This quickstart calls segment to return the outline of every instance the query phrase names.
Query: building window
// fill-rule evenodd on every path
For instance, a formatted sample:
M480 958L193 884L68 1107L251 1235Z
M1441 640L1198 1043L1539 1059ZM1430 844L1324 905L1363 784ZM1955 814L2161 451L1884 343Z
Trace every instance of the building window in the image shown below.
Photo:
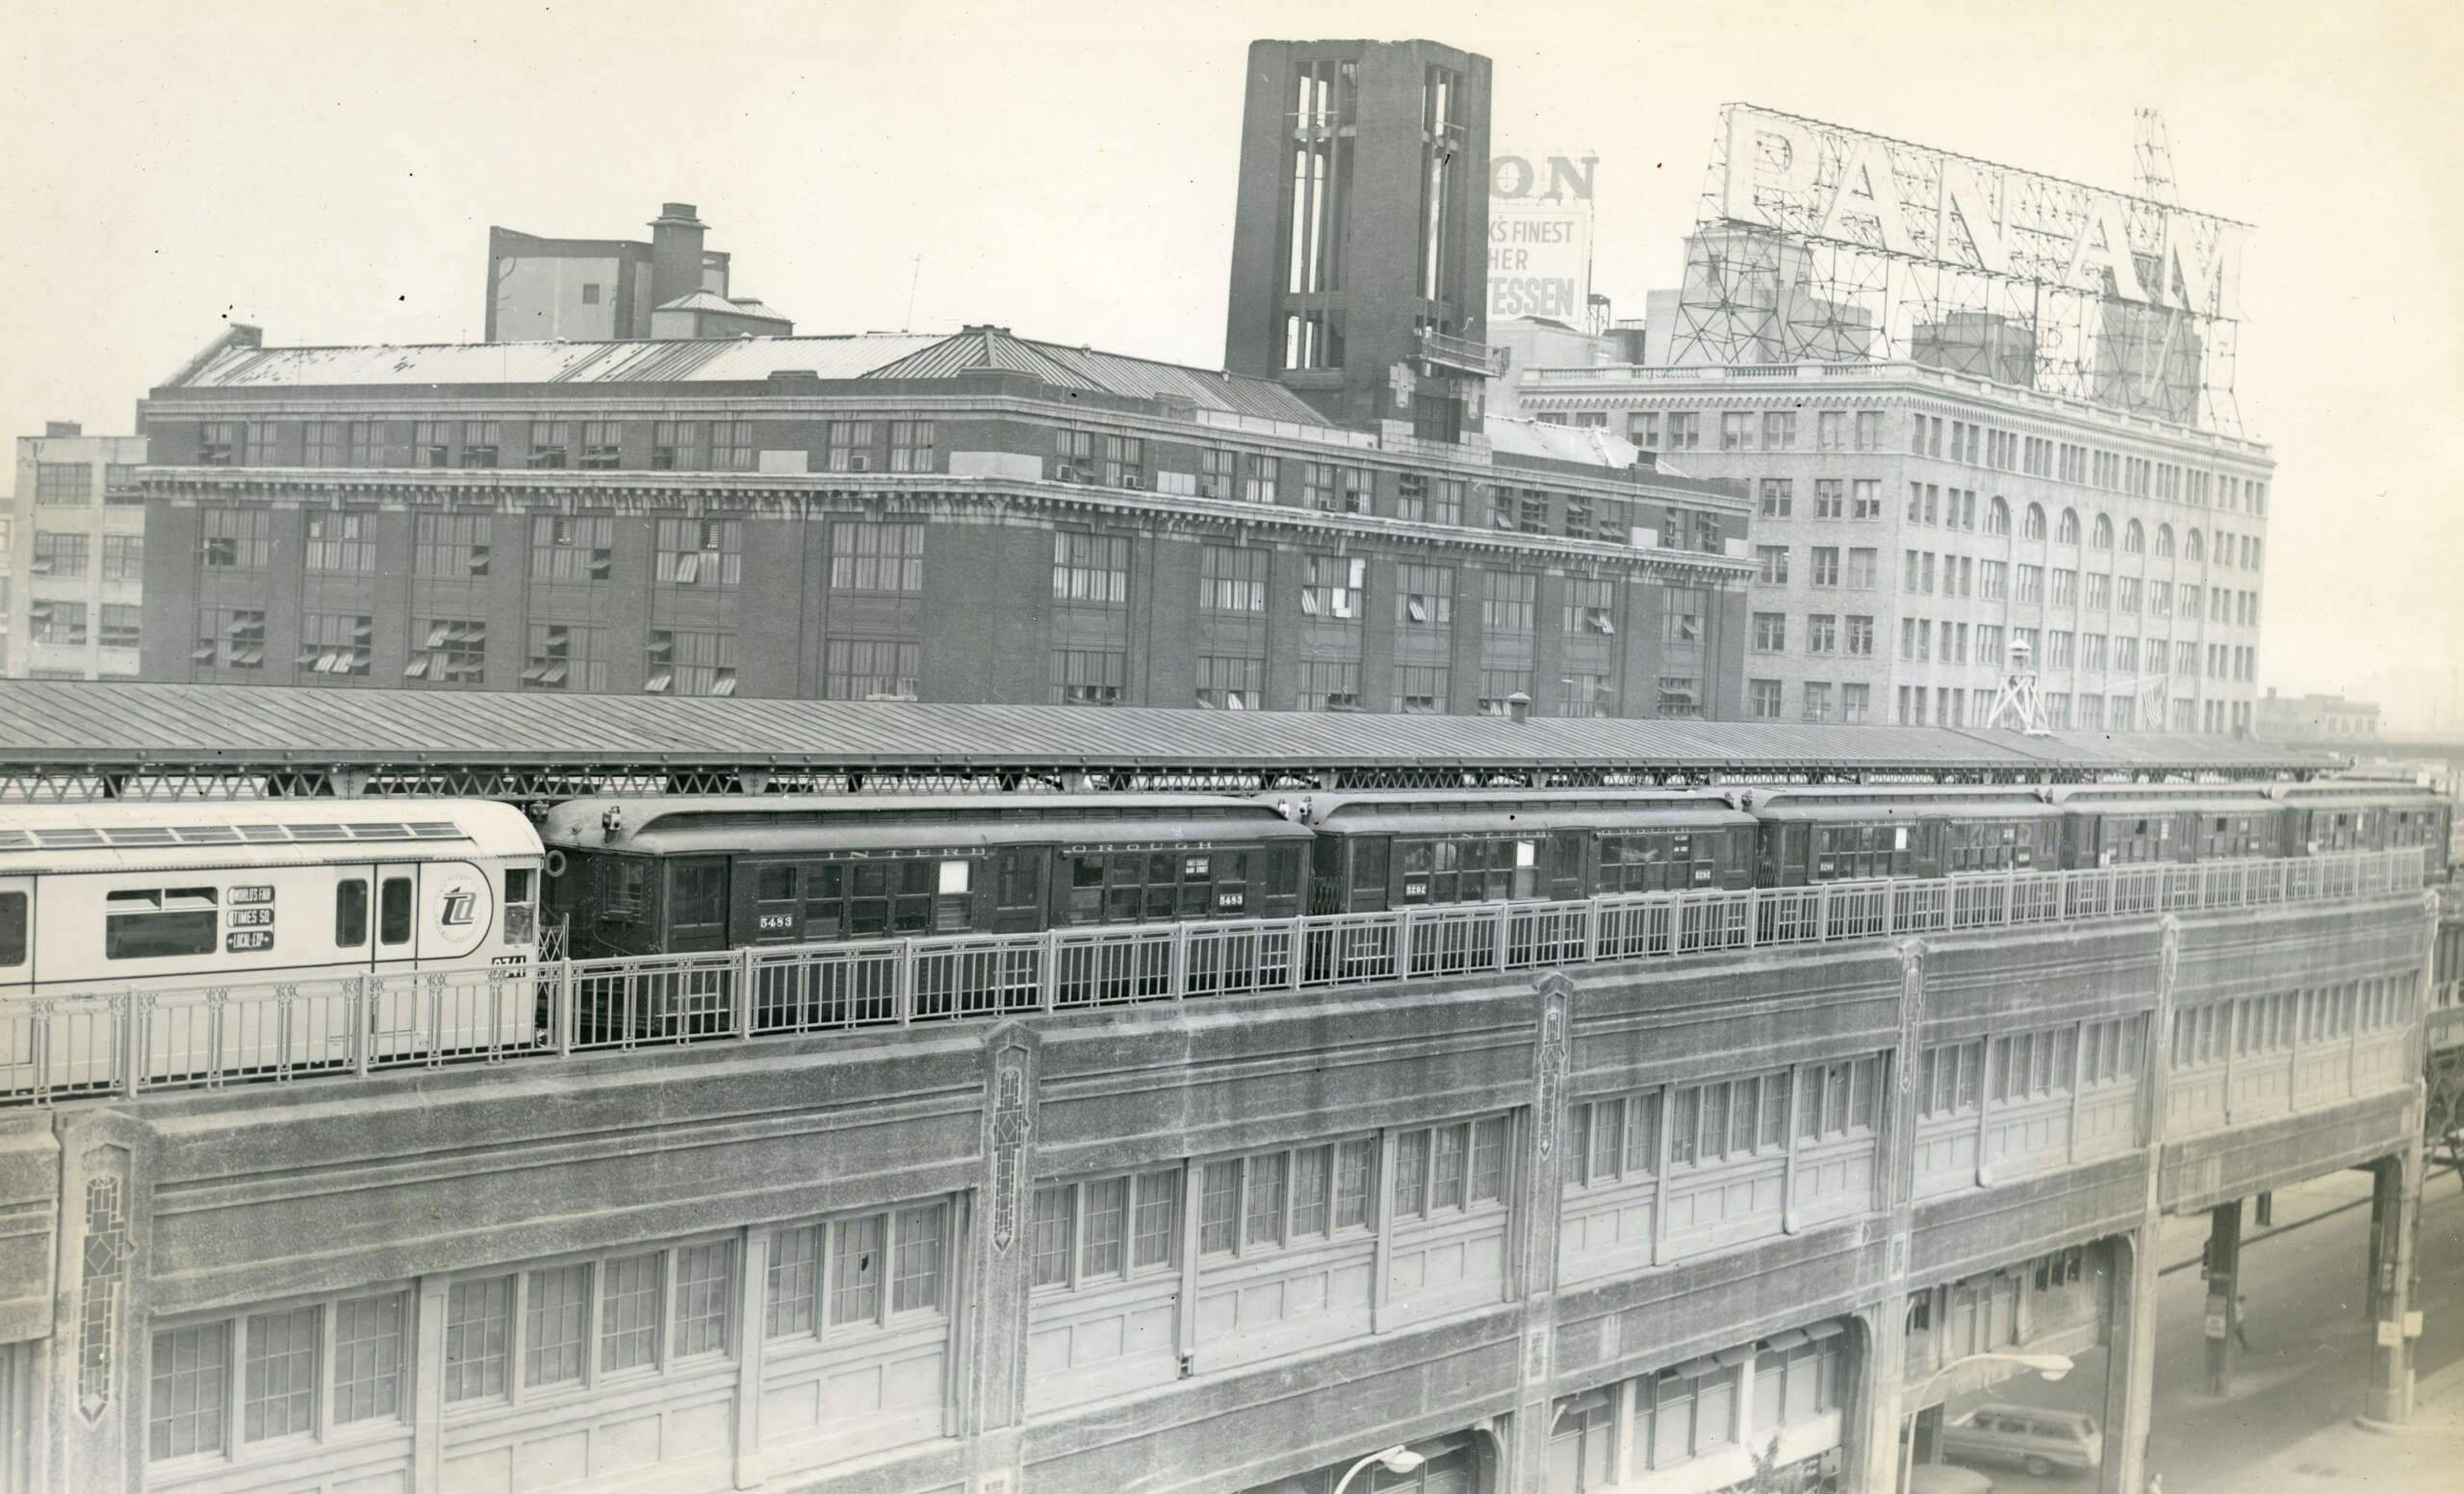
M1814 481L1814 517L1819 520L1838 520L1846 517L1845 484L1842 479L1817 477Z
M1720 451L1751 451L1755 447L1751 413L1743 411L1728 411L1721 414Z
M1174 1167L1081 1182L1046 1185L1036 1188L1030 1206L1029 1272L1031 1288L1067 1290L1177 1271L1180 1261L1182 1169Z
M141 607L126 605L105 604L100 606L99 644L106 649L136 649L141 646Z
M491 421L472 421L463 423L460 466L466 469L491 469L500 466L500 423Z
M1205 1163L1199 1173L1198 1249L1200 1256L1243 1256L1374 1229L1375 1141L1363 1138L1334 1144L1285 1149Z
M1051 656L1051 704L1080 706L1115 706L1120 704L1125 677L1125 652L1095 650L1054 650Z
M1657 414L1647 412L1630 412L1627 418L1627 438L1631 444L1646 450L1656 449L1659 446L1660 418Z
M303 516L306 539L304 556L305 570L321 573L363 574L373 572L373 534L375 515L356 512L312 511Z
M29 602L29 639L33 643L62 647L84 647L88 640L88 618L86 603L35 598Z
M1846 653L1851 656L1870 657L1874 655L1875 618L1869 615L1849 615L1846 619Z
M1489 1206L1502 1207L1505 1185L1506 1119L1498 1117L1477 1121L1394 1133L1393 1214L1398 1224L1441 1218Z
M1304 711L1344 711L1360 709L1362 705L1359 688L1359 666L1356 661L1344 660L1302 659L1299 664L1299 696L1297 708Z
M483 621L434 619L414 625L415 648L404 671L405 678L424 680L435 684L478 685L484 683L486 625Z
M1212 709L1251 710L1263 709L1264 657L1230 656L1199 656L1196 660L1194 699L1199 707Z
M1261 453L1247 452L1242 454L1243 481L1242 498L1247 502L1271 504L1277 501L1278 458Z
M1749 714L1753 719L1777 720L1782 714L1783 682L1772 680L1751 680L1749 683Z
M1209 545L1202 549L1200 608L1206 611L1259 614L1266 610L1269 569L1271 553L1266 550Z
M910 640L844 638L828 640L825 647L824 698L837 700L914 700L920 697L920 644Z
M1121 605L1126 604L1130 543L1127 537L1058 530L1054 545L1053 593L1056 601L1097 605Z
M1765 478L1761 479L1760 490L1759 516L1766 519L1790 517L1792 513L1792 482L1789 478Z
M1560 677L1562 695L1556 714L1569 718L1604 718L1611 714L1610 705L1615 693L1605 674L1571 672Z
M59 532L36 530L31 565L32 576L58 579L81 579L89 573L91 535L79 532Z
M597 470L616 469L622 463L622 424L610 421L583 422L581 468Z
M1418 440L1448 443L1459 442L1461 438L1462 401L1449 392L1417 392L1413 398L1414 434Z
M587 583L609 580L612 572L613 516L534 516L531 520L530 578L535 580Z
M922 523L858 521L834 522L830 528L831 552L830 583L833 590L905 593L921 592L926 527Z
M442 469L450 465L450 446L449 433L452 423L438 421L414 422L413 460L416 467L430 469Z
M1530 671L1523 669L1483 669L1480 673L1480 691L1475 707L1480 715L1504 716L1511 713L1514 696L1522 696L1527 705L1530 698Z
M1871 520L1881 518L1880 479L1852 479L1852 505L1850 517L1855 520Z
M104 535L104 580L109 581L142 581L145 578L145 535Z
M1810 654L1829 654L1835 651L1836 643L1836 617L1833 614L1810 614L1807 621L1806 650Z
M215 669L250 671L262 669L265 656L266 613L260 608L205 607L200 610L196 645L192 657L202 666Z
M87 506L91 501L92 465L85 463L38 462L37 468L36 502L41 506Z
M1810 682L1803 685L1803 716L1806 721L1811 723L1829 722L1833 717L1832 687L1829 683Z
M874 423L869 421L836 421L829 424L828 431L827 470L838 473L862 473L872 471L875 431ZM1091 439L1085 433L1065 431L1061 433L1065 458L1069 440L1074 436L1083 441Z
M1701 699L1701 681L1699 677L1661 675L1656 680L1656 714L1662 717L1682 718L1698 718L1702 715Z
M1395 671L1394 711L1399 714L1443 714L1449 709L1449 667L1444 665L1398 665Z
M721 420L710 423L711 467L722 471L753 471L756 461L751 422Z
M1305 461L1299 464L1301 477L1302 506L1330 512L1337 507L1335 469L1332 464Z
M415 515L415 577L461 580L488 576L490 561L490 516L479 514Z
M1535 629L1537 577L1528 573L1484 572L1483 624L1489 633L1528 634Z
M770 1339L816 1335L831 1327L879 1326L917 1313L940 1313L947 1308L947 1273L951 1247L948 1205L932 1203L781 1229L773 1233L763 1297L763 1335Z
M202 515L203 540L202 560L208 567L264 568L270 564L272 556L271 513L264 509L207 508ZM37 558L41 556L41 534L38 534ZM82 555L83 536L77 539Z
M571 424L564 422L533 421L529 428L530 443L526 465L534 470L563 469L570 465L571 438Z
M1365 560L1336 556L1308 555L1304 557L1303 583L1299 598L1301 611L1306 615L1322 619L1357 621L1363 616Z
M539 688L598 692L607 689L604 628L563 624L535 623L530 625L526 661L521 678L525 684Z
M1704 643L1705 619L1709 604L1709 592L1698 587L1667 587L1662 592L1662 642L1667 645L1699 647Z
M936 471L934 422L926 421L892 421L890 425L889 470L895 473L931 473Z
M695 470L703 467L706 436L704 423L698 421L664 420L654 423L651 465L654 470Z
M239 440L238 424L231 422L201 422L199 427L198 465L228 466L233 464Z
M653 630L649 635L644 693L682 696L732 696L737 691L736 634L732 631Z
M1788 546L1757 546L1756 553L1758 567L1758 580L1768 584L1784 584L1788 580Z
M346 458L346 464L353 467L372 468L383 466L387 423L380 421L354 421L347 424Z
M295 659L295 668L304 673L358 678L369 676L372 647L372 616L310 612L302 614L300 649Z
M1810 582L1813 587L1835 588L1840 584L1840 550L1835 547L1812 547Z
M1137 436L1104 436L1104 487L1109 488L1145 488L1145 443Z
M1197 451L1196 496L1212 499L1226 500L1232 498L1237 467L1236 452L1221 449L1202 448Z
M1700 443L1700 412L1677 411L1668 413L1666 418L1667 431L1667 450L1698 449Z
M1564 582L1562 629L1566 635L1613 635L1616 630L1613 618L1614 583L1608 580L1575 578Z
M741 583L743 521L732 519L666 519L657 522L654 580L658 584L733 587Z
M1752 618L1752 646L1756 652L1783 652L1785 648L1785 613L1755 612Z
M585 282L580 285L580 299L582 304L596 305L601 303L601 284L596 282Z
M1762 447L1768 451L1784 451L1792 449L1796 443L1797 416L1794 411L1767 411L1762 416Z

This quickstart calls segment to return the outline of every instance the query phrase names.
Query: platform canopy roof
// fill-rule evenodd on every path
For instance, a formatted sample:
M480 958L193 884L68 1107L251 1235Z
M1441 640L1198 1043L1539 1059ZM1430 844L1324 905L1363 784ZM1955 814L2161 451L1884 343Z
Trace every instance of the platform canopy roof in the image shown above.
M208 784L284 780L287 792L467 792L533 799L643 786L757 792L763 786L880 786L891 781L1063 782L1117 787L1200 782L1415 787L1501 777L1544 784L1933 778L1975 782L2079 781L2119 777L2306 777L2336 766L2332 758L2215 737L2072 733L2039 735L1937 728L1117 708L270 686L0 681L0 797L213 791Z

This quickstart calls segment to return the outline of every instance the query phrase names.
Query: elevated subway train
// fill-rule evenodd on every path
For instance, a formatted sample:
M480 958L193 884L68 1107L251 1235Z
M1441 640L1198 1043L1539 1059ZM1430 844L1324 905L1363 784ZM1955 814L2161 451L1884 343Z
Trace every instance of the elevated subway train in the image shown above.
M933 799L911 797L619 798L573 800L548 811L548 917L565 919L574 956L609 957L911 937L1033 932L1107 925L1374 912L1466 903L1798 886L1833 882L2275 857L2422 846L2433 880L2445 876L2448 805L2426 788L2332 781L2314 785L2174 785L1805 786L1660 791L1515 789L1291 793L1280 798L1136 793Z

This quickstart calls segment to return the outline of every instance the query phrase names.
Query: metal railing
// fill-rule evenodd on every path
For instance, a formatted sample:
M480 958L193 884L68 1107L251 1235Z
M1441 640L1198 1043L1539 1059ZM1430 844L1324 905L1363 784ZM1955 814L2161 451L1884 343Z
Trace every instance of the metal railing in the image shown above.
M1733 950L2371 897L2421 885L2423 853L2409 849L2300 859L1967 874L1939 879L1851 882L1790 888L1607 895L1580 901L1491 903L1374 913L781 946L621 959L557 960L484 969L0 1000L0 1104L42 1103L58 1097L478 1063L1318 989Z

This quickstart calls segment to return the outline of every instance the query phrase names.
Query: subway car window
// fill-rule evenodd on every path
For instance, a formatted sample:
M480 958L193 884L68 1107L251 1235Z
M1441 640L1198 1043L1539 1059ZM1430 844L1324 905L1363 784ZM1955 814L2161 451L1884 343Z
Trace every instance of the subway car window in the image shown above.
M28 945L28 895L22 891L0 892L0 968L25 964Z
M152 959L207 954L216 951L218 923L218 892L213 888L115 890L106 896L105 957L110 960Z
M509 904L529 903L532 899L536 872L529 868L507 868L503 874L504 901Z
M369 889L367 879L353 878L339 882L336 887L334 941L338 948L357 948L366 944L368 938Z
M400 945L410 941L412 934L412 880L407 877L389 877L382 880L379 891L379 941L386 945Z

